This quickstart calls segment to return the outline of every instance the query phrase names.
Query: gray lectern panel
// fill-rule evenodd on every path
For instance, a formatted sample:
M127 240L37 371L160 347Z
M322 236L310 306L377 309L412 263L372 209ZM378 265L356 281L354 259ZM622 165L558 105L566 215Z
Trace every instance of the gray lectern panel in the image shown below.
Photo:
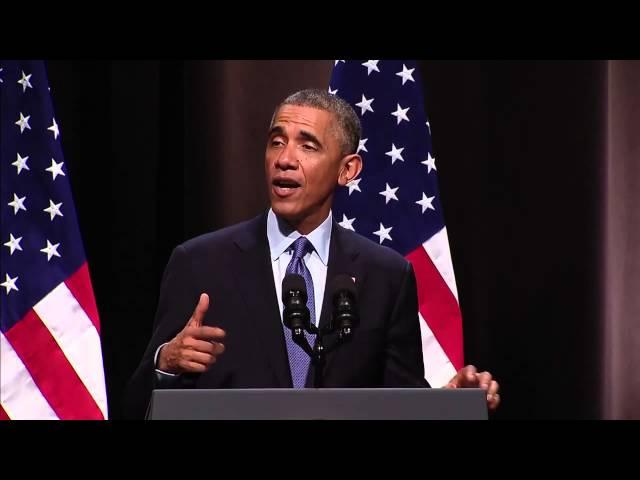
M154 390L148 414L149 419L208 420L484 420L488 418L485 392L480 389L403 389L280 389L186 390L175 389Z

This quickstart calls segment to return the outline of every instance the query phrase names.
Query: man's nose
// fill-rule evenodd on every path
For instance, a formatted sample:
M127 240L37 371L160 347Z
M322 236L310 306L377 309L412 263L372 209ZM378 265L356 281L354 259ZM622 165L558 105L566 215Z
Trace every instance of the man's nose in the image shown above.
M276 167L283 170L297 169L298 165L298 161L296 155L295 148L292 144L288 144L282 149L280 153L276 159Z

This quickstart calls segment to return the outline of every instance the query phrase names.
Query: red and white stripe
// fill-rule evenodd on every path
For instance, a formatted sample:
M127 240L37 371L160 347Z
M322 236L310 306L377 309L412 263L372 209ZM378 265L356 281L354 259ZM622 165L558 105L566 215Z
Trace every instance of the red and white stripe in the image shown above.
M425 368L425 377L432 387L443 387L464 364L462 320L446 228L446 226L421 246L406 256L411 263L416 274L424 364Z
M99 319L86 263L64 282L57 286L4 335L0 334L0 418L19 419L107 419L107 401L99 329Z

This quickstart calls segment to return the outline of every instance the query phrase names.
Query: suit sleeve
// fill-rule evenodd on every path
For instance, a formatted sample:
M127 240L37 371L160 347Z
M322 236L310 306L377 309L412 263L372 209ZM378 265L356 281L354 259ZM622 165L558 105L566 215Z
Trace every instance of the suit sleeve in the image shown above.
M143 418L147 409L152 390L156 388L179 388L188 386L182 376L161 379L155 369L154 358L156 351L160 345L171 340L178 333L183 329L196 306L200 292L196 291L193 280L193 272L189 258L182 246L178 246L173 252L165 269L161 284L158 306L155 317L152 335L140 363L128 384L125 395L124 404L124 413L127 418Z
M389 319L385 357L384 374L384 387L430 387L424 376L424 371L418 310L418 300L415 274L411 265L408 261L403 272L398 293L392 313Z

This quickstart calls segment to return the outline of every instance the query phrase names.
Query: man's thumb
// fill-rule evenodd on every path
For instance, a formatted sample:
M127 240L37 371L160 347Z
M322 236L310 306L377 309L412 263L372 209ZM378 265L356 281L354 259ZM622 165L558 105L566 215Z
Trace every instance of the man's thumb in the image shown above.
M202 326L204 316L208 310L209 304L209 298L206 293L202 293L193 313L186 326L193 326L198 327Z

